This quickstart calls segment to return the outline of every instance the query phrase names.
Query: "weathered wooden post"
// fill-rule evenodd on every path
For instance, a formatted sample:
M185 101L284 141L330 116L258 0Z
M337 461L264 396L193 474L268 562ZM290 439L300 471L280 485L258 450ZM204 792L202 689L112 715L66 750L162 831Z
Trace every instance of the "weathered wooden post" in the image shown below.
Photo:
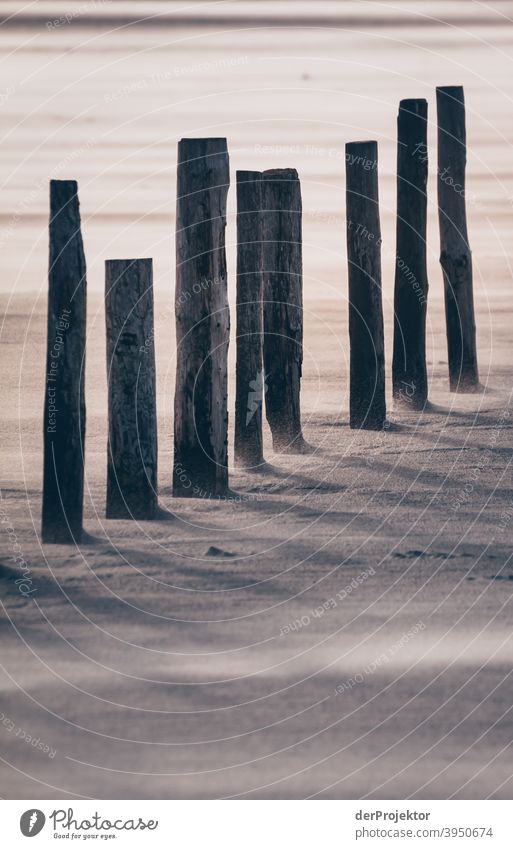
M227 356L229 340L229 314L225 246L226 204L229 181L229 162L226 138L181 139L178 151L176 238L176 286L175 305L177 344L177 363L175 397L173 490L174 496L207 498L225 495L228 491L227 423Z
M264 366L267 388L266 397L266 415L272 434L274 451L302 454L309 449L302 436L300 408L300 388L303 354L302 246L302 207L299 177L295 169L272 169L262 173L264 217Z
M108 403L108 460L106 518L111 519L153 519L157 510L157 435L152 263L151 259L107 260L105 266L105 295L107 350Z
M378 188L377 141L365 141L346 144L346 191L349 294L350 376L350 427L377 430L382 428L386 418L384 354L384 341L381 281L381 241Z
M261 172L247 171L237 171L237 348L236 371L235 438L235 462L240 467L254 467L263 464L262 408L265 391L265 375L263 369L263 290L262 177Z
M428 384L425 345L428 286L426 253L428 150L427 145L427 101L423 99L409 99L400 101L398 120L397 181L396 259L394 305L393 395L396 406L411 410L423 410L428 398Z
M450 390L454 392L475 392L479 387L473 293L472 261L468 238L465 196L466 142L465 108L463 87L459 86L437 87L438 139L438 200L441 253L440 260L444 277L445 304L448 350Z
M86 334L86 266L81 233L77 182L52 180L50 184L49 275L46 376L44 414L44 462L42 516L42 539L44 543L80 543L82 538L85 432L85 407L84 384Z

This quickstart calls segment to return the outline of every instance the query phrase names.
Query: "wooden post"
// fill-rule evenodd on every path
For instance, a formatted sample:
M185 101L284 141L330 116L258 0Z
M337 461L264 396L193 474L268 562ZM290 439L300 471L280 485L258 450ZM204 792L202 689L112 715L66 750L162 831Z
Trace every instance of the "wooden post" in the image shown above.
M386 419L384 355L384 341L381 281L381 240L378 189L377 141L366 141L346 144L346 189L349 296L350 376L350 428L381 430Z
M426 257L427 193L428 159L427 144L427 102L424 98L400 101L398 120L396 254L394 309L393 392L395 405L406 410L423 410L428 398L428 386L425 345L428 286Z
M157 510L157 435L152 263L152 259L106 260L105 295L107 347L108 417L109 426L106 518L111 519L153 519Z
M263 334L262 215L262 194L261 173L252 171L237 171L237 346L235 424L235 461L239 467L254 467L264 463L262 432L262 408L266 385L263 367Z
M177 363L175 399L173 494L177 496L206 498L226 495L228 491L227 423L227 360L230 321L229 316L225 246L226 204L229 181L229 162L226 138L207 139L181 139L178 149L176 239L176 287L175 304L177 343Z
M300 387L303 353L302 254L302 207L299 177L295 169L271 169L262 174L264 222L264 367L267 386L266 399L266 415L272 434L274 451L290 453L303 453L309 449L302 436L300 408Z
M437 87L438 139L438 200L441 253L440 260L444 277L445 304L448 350L450 390L454 392L475 392L479 387L473 293L472 259L468 239L465 198L466 134L464 96L463 87L457 86Z
M52 180L50 184L50 237L46 376L44 414L44 457L42 523L42 539L44 543L80 543L82 538L85 431L85 405L84 384L86 329L86 267L80 225L79 205L76 182Z

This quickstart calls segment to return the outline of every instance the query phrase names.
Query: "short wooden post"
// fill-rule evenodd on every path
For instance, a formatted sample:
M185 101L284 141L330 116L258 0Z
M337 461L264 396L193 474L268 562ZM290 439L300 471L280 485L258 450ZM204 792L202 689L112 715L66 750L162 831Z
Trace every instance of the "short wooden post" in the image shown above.
M157 510L157 434L153 302L152 259L134 259L130 260L107 260L105 266L105 293L108 393L108 459L106 517L110 519L153 519Z
M472 259L468 239L465 196L466 144L465 109L463 87L457 86L437 87L438 139L438 200L441 253L440 260L444 277L445 304L448 350L450 390L454 392L475 392L479 387L473 293Z
M44 414L44 457L42 523L42 539L44 543L79 543L82 539L85 434L85 405L84 382L86 333L86 266L81 233L77 182L52 180L50 184L49 275L46 376Z
M428 384L425 346L428 285L426 258L427 192L428 161L427 138L427 101L423 99L410 99L400 101L398 120L396 256L394 306L393 390L394 401L397 407L412 410L423 410L428 398Z
M384 354L384 341L381 281L381 240L378 189L377 141L366 141L346 144L346 191L349 294L350 376L350 427L375 430L381 429L386 419Z
M230 328L225 247L226 204L229 181L229 162L226 138L181 139L178 151L176 238L176 283L175 306L177 341L177 362L175 400L173 489L174 496L206 498L226 495L228 491L228 468L227 358Z
M299 178L296 169L272 169L262 173L264 220L264 366L267 388L266 397L266 415L272 434L274 451L290 453L302 453L309 449L302 436L300 405L300 388L303 354L302 246L302 204Z
M237 171L237 338L235 426L235 462L240 467L254 467L264 463L262 432L262 408L266 385L263 367L263 291L262 194L261 173L252 171Z

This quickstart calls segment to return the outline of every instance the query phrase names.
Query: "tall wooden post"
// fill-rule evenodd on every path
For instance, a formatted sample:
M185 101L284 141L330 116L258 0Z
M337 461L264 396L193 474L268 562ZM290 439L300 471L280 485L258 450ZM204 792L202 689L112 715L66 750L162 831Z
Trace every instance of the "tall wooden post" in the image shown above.
M309 449L302 436L300 405L300 388L303 354L302 246L302 207L299 177L295 169L274 169L263 172L262 179L264 214L264 367L267 386L266 399L266 415L272 434L274 451L302 454Z
M396 406L404 409L421 410L425 407L428 397L428 384L425 346L428 285L426 258L427 192L428 160L427 137L427 101L422 98L400 101L398 120L396 253L394 308L393 395Z
M346 144L346 189L349 296L350 376L350 428L381 430L386 419L384 353L384 341L381 281L381 240L378 189L377 141L366 141Z
M229 184L229 162L226 138L181 139L178 151L176 238L176 288L175 303L177 346L177 362L175 400L173 489L174 496L207 498L226 495L228 488L227 424L227 358L230 322L229 317L225 247L226 203Z
M82 538L85 432L85 407L84 384L86 334L86 266L81 233L77 182L52 180L50 184L49 275L46 376L44 414L44 457L42 523L42 540L46 543L80 543Z
M472 261L468 238L465 196L466 142L465 108L463 87L457 86L437 87L438 139L438 202L441 252L440 259L444 277L445 304L448 350L450 390L454 392L475 392L479 387L473 293Z
M156 391L154 340L152 259L106 260L105 295L107 345L108 407L109 428L106 518L111 519L152 519L157 512L157 442Z
M235 435L235 461L239 467L254 467L264 463L262 432L262 408L266 385L263 367L263 291L262 194L261 173L252 171L237 171L237 349L236 372Z

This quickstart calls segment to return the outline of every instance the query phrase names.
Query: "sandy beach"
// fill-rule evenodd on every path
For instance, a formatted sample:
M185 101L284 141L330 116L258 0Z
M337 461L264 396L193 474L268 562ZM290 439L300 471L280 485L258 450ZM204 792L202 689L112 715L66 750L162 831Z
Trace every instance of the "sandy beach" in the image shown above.
M362 16L344 24L254 22L255 3L231 3L229 21L139 27L125 23L141 4L111 2L56 28L47 27L60 4L38 3L38 14L0 28L2 134L0 236L2 246L0 415L1 794L2 798L512 798L512 686L513 501L511 481L513 288L511 275L513 34L508 3L399 3L395 25L385 4L319 4L324 15ZM221 502L171 497L175 340L173 311L176 142L186 135L227 136L232 174L226 239L232 320L230 354L230 459L233 455L235 351L235 169L295 167L300 173L303 201L305 327L302 408L305 437L315 451L299 458L275 454L265 427L266 469L256 475L229 469L233 498ZM84 544L74 547L41 545L40 529L48 242L48 179L78 179L89 284L86 384L87 422ZM155 270L160 519L148 523L105 520L107 424L103 268L105 258L153 255ZM428 245L429 297L427 347L431 408L420 415L393 411L390 380L392 350L396 124L398 101L406 96L428 98L430 158ZM349 354L344 189L344 143L361 137L379 140L388 421L381 433L348 429ZM436 206L435 85L464 84L468 119L468 207L482 391L471 395L449 394ZM372 24L378 12L387 25Z

